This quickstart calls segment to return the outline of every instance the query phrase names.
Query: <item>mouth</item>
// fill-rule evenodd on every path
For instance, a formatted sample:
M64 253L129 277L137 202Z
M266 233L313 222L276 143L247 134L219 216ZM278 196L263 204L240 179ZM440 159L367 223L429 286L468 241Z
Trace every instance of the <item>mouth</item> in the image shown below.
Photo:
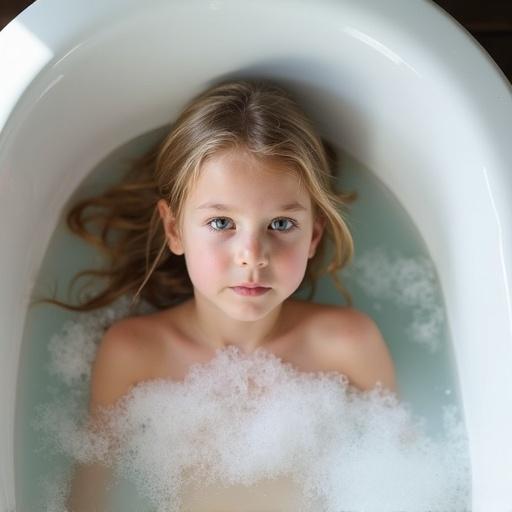
M236 285L236 287L253 288L271 288L267 286L262 284L263 283L251 282L243 282Z
M236 293L243 296L257 296L262 295L271 290L272 289L268 287L256 286L247 287L249 286L236 286L230 288Z

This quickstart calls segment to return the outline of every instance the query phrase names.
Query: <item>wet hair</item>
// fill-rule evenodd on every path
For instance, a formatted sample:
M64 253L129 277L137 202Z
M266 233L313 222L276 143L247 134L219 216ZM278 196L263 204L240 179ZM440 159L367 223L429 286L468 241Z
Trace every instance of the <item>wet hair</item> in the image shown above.
M315 294L317 278L328 273L348 304L352 305L352 298L336 274L351 261L355 247L345 218L345 209L357 196L355 192L346 193L334 190L337 155L331 144L317 134L312 122L287 90L271 81L263 79L253 80L223 80L209 87L190 101L173 124L165 138L140 157L132 159L130 168L121 181L97 196L80 200L71 207L65 219L70 230L98 248L110 261L105 268L83 270L73 277L71 285L81 276L88 275L106 279L107 283L102 291L90 295L77 306L52 298L44 298L35 302L48 302L73 311L87 311L106 306L125 294L133 295L132 304L142 298L158 309L164 309L193 296L193 287L186 268L184 255L177 255L169 250L163 223L158 211L157 202L164 199L179 222L182 217L185 200L199 177L202 165L206 160L222 151L237 149L243 150L258 158L267 158L282 162L295 171L300 182L310 194L315 215L323 216L326 222L323 236L313 257L309 259L300 290L309 285L309 299ZM325 262L326 245L329 241L333 246L329 261ZM88 229L85 223L92 223L94 229ZM85 215L86 209L94 212Z

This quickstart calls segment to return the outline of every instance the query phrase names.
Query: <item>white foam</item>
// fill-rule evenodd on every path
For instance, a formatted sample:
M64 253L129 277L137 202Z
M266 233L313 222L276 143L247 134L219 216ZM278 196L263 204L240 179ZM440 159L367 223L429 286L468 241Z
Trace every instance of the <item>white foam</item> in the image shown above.
M444 314L437 291L437 284L434 266L431 261L423 257L408 257L394 253L390 254L382 247L375 247L365 252L357 258L351 268L347 270L345 277L356 282L369 298L388 301L402 309L410 311L413 319L405 329L411 340L425 347L432 353L440 350L440 342L444 320ZM374 302L374 306L378 311L382 305L378 302Z
M38 425L44 432L52 449L65 454L74 461L86 462L101 461L115 468L117 477L132 482L143 496L159 511L178 511L185 487L199 488L215 484L252 486L265 479L289 477L303 493L301 500L303 510L384 512L389 511L423 512L436 510L463 511L469 509L469 459L464 429L454 408L445 409L445 437L433 441L425 434L423 419L414 416L407 404L399 402L395 396L379 387L363 393L348 385L346 377L335 373L301 373L261 348L249 356L233 347L218 351L210 363L192 366L184 381L157 380L140 383L113 408L108 411L106 431L93 433L86 430L83 406L72 392L67 402L60 399L41 408ZM90 348L77 343L67 357L83 363L62 368L60 376L63 382L76 386L90 359ZM70 336L89 337L90 327L87 321L64 332L59 343L68 343ZM64 478L57 486L47 511L63 512L62 488L68 484ZM119 445L108 445L112 432L119 441Z
M109 306L95 311L81 314L76 319L66 322L56 334L49 341L48 346L51 356L48 370L51 375L55 376L67 386L76 388L85 382L90 380L90 372L98 344L105 330L117 320L126 316L130 313L135 314L143 314L155 310L147 303L142 301L130 310L131 299L126 294Z

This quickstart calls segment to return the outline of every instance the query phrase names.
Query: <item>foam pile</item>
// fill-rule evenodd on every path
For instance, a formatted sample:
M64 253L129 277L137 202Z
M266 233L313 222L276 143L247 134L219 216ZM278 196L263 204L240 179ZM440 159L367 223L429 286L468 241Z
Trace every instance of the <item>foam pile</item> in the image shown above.
M425 433L423 420L414 416L408 405L399 401L395 395L379 387L363 393L354 389L343 375L335 373L302 373L261 348L248 356L235 347L218 350L210 362L192 366L184 381L155 380L140 383L108 412L105 432L91 433L84 428L84 417L73 399L47 404L41 409L38 424L56 449L78 462L86 463L100 461L115 468L118 477L132 481L140 494L159 511L179 511L184 484L207 485L219 480L228 485L251 485L263 479L290 476L302 491L303 510L381 512L391 511L424 512L435 510L468 511L470 471L465 431L454 408L444 408L444 438L434 440ZM83 374L84 362L90 360L90 347L76 344L75 368ZM67 367L61 378L76 384L84 379L70 380ZM60 343L69 345L70 340L63 336ZM113 434L119 443L110 443ZM59 510L54 497L52 507Z

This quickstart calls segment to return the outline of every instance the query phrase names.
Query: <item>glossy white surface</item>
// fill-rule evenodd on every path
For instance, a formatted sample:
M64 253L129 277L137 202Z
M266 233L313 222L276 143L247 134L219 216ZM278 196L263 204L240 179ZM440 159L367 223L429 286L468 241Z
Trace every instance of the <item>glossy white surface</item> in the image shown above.
M14 511L13 424L19 351L29 294L50 237L65 202L85 175L115 147L174 118L189 98L220 77L269 76L291 87L324 134L375 172L403 204L424 237L441 279L456 357L469 437L473 470L473 512L512 511L512 382L512 274L512 98L509 84L485 52L456 22L434 5L420 0L259 0L154 0L151 9L137 0L110 0L102 2L54 0L38 0L0 32L0 231L2 238L0 304L0 403L0 509Z

